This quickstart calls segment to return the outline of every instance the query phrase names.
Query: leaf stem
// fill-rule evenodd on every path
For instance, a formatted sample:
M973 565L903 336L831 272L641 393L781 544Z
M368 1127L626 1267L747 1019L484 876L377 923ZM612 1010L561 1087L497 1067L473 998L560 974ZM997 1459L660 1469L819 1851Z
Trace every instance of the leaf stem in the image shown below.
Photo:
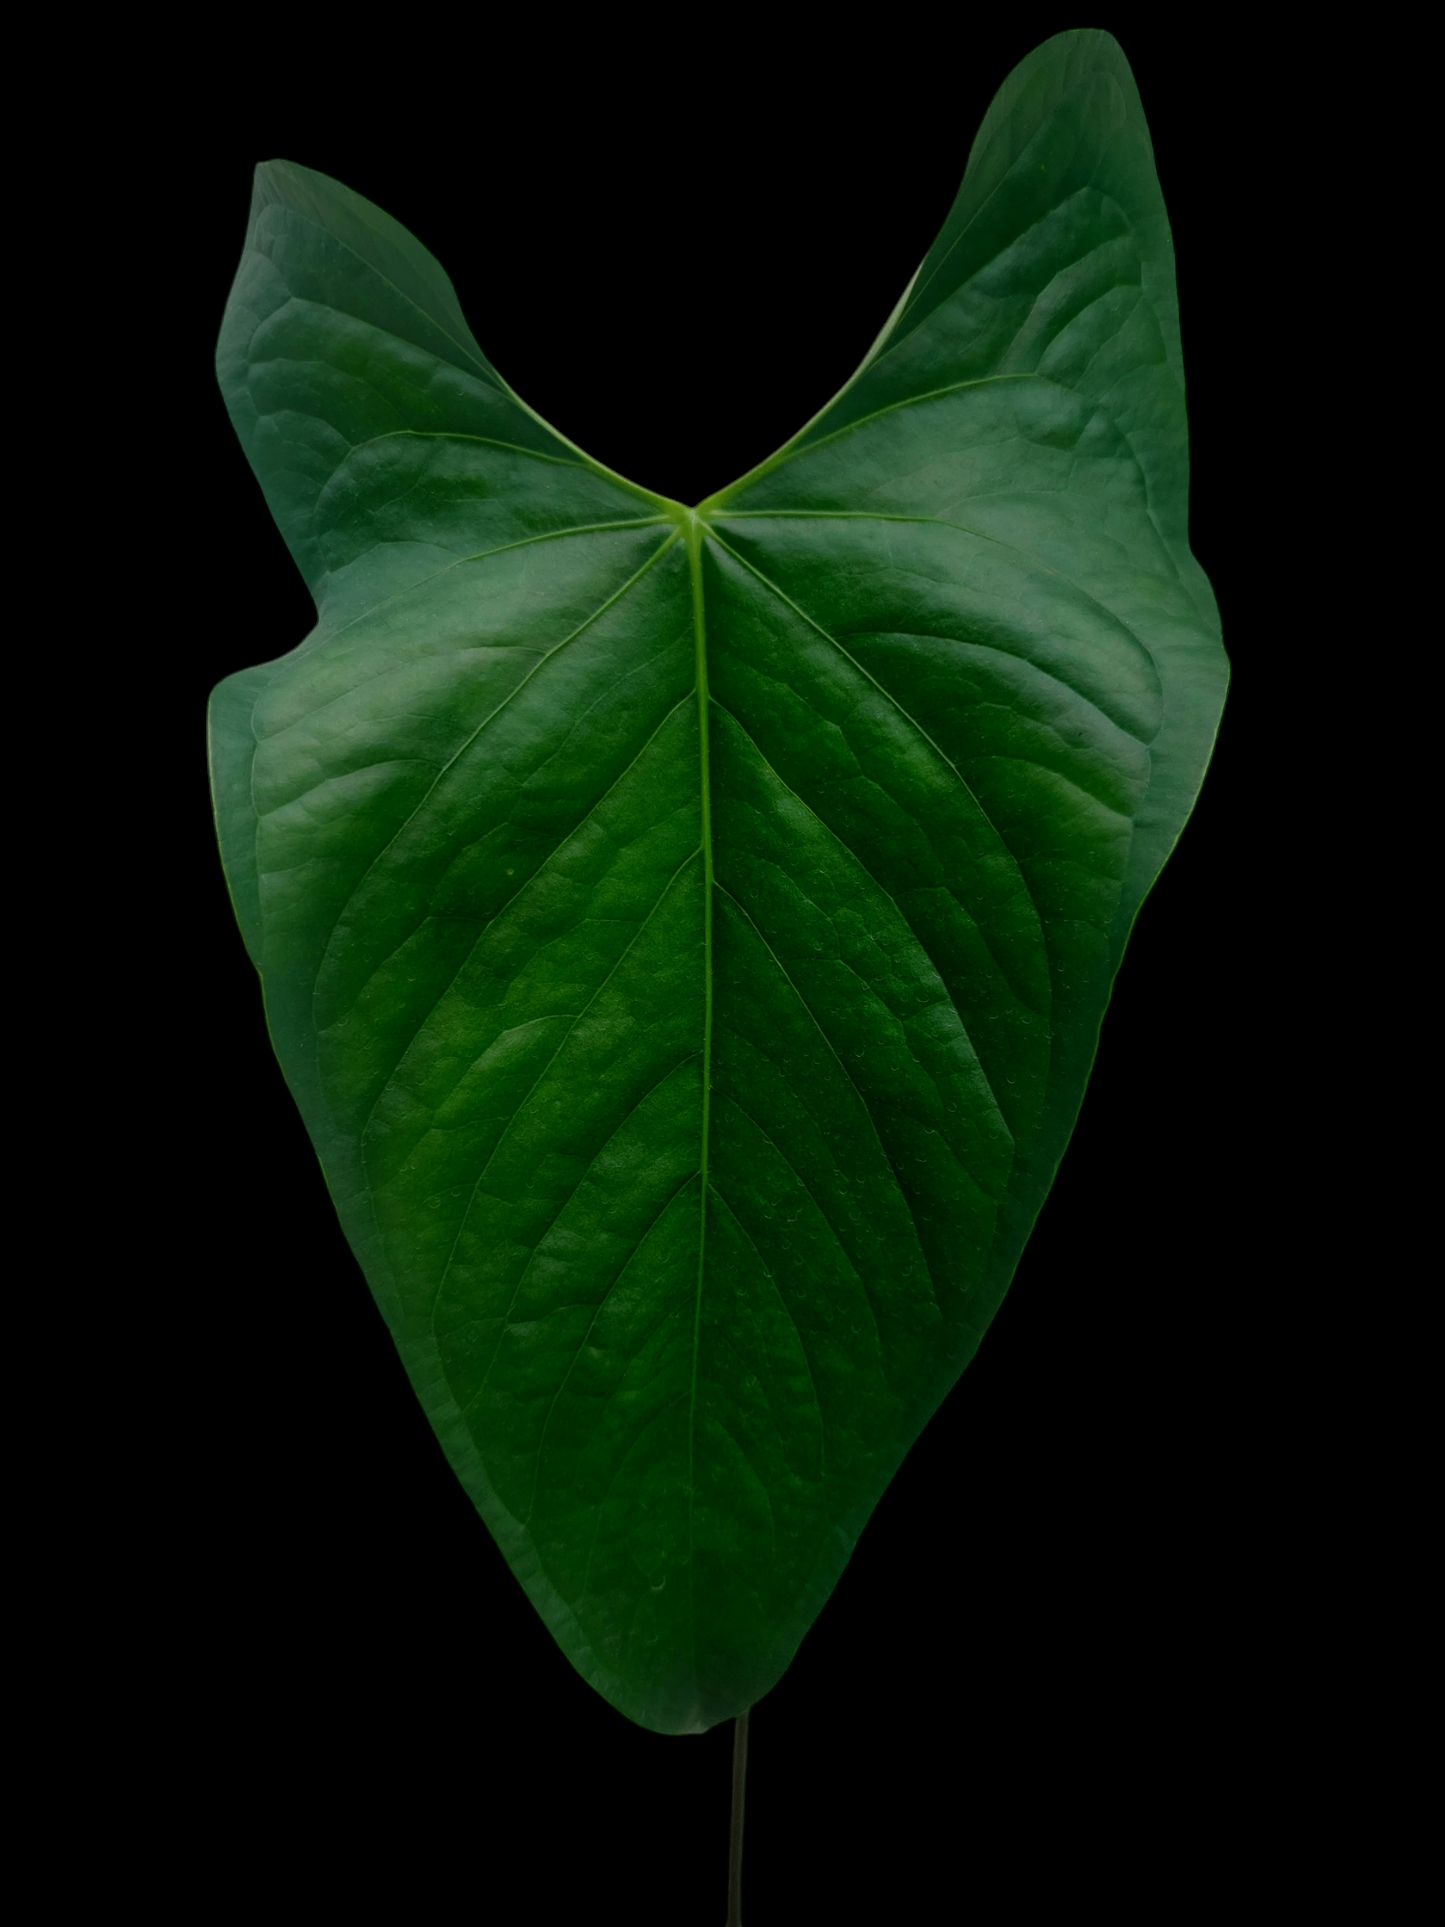
M741 1927L741 1884L745 1788L750 1708L736 1718L734 1730L731 1819L729 1855L727 1927Z

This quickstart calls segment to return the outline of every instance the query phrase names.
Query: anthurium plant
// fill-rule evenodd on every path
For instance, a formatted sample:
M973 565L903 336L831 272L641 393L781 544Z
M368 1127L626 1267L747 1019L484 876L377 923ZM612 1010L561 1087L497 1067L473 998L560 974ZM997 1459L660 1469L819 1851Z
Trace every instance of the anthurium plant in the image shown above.
M386 213L330 178L284 161L262 165L217 359L234 426L317 609L309 637L220 684L210 714L216 823L239 924L261 979L271 1035L351 1243L450 1464L576 1670L626 1716L660 1733L693 1733L742 1714L780 1679L886 1486L989 1327L1070 1137L1129 930L1197 798L1228 676L1212 593L1188 546L1186 421L1171 239L1133 76L1110 35L1077 31L1047 41L1009 76L983 122L946 225L849 383L775 455L703 502L678 503L619 476L534 412L486 357L437 261Z

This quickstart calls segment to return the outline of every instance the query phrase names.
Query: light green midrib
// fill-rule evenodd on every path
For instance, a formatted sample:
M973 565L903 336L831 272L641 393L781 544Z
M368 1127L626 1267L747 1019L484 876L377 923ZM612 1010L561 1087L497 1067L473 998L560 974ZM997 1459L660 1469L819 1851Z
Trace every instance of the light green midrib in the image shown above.
M695 1298L687 1439L688 1459L688 1568L689 1602L694 1651L694 1672L697 1666L695 1584L695 1430L709 1179L711 1059L713 1020L713 917L714 871L711 814L709 736L709 696L706 653L706 627L701 565L701 547L705 525L693 511L683 510L678 514L686 541L692 594L698 712L701 830L704 882L704 1021L702 1063L702 1108L699 1177L698 1265Z

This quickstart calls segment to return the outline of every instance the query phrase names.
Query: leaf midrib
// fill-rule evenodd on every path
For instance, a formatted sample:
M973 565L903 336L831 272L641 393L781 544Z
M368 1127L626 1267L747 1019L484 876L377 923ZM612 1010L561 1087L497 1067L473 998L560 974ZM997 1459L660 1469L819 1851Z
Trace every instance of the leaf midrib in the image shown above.
M698 1672L696 1642L697 1619L694 1588L696 1489L695 1466L696 1409L709 1183L713 1009L713 929L714 867L711 811L706 619L701 563L701 546L706 525L695 512L685 511L684 532L688 556L694 627L699 740L699 770L704 892L704 1024L702 1066L702 1106L699 1181L698 1263L695 1296L687 1439L688 1461L688 1563L689 1617L693 1638L694 1675Z

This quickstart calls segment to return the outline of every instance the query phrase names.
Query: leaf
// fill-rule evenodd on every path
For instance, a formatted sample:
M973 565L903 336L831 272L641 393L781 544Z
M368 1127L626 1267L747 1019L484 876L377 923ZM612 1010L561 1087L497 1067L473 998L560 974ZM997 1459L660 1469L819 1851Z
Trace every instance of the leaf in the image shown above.
M448 1457L567 1656L624 1713L659 1732L698 1731L747 1707L779 1679L906 1450L973 1354L1002 1297L1074 1122L1124 941L1201 785L1227 679L1211 592L1186 543L1186 430L1170 239L1133 77L1107 34L1054 38L1014 72L988 112L947 225L857 375L782 452L694 510L633 486L577 450L517 399L474 341L440 266L387 215L331 180L284 162L263 166L217 359L227 406L319 614L299 649L223 682L212 701L212 756L221 851L281 1063L316 1145L345 1228Z

